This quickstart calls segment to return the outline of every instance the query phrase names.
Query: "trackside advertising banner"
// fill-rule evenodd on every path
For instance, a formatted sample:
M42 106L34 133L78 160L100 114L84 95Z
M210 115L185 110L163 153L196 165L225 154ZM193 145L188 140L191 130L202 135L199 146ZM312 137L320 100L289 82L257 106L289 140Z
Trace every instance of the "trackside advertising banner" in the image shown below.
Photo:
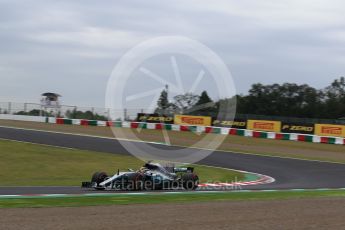
M212 117L203 116L199 116L181 115L175 115L174 119L174 123L178 125L192 125L207 126L211 126Z
M152 114L138 113L137 115L137 119L135 119L139 122L157 123L173 124L174 122L174 118L172 117L164 116L156 114Z
M283 122L282 125L281 132L284 133L296 133L309 134L313 135L314 133L314 124L298 123L289 123Z
M212 126L221 127L230 127L240 129L246 129L247 125L247 121L245 120L239 120L237 119L233 121L223 120L214 119L212 123L214 125Z
M345 127L344 125L340 125L322 124L315 124L315 135L322 136L328 136L341 137L345 137Z
M281 130L281 122L279 121L275 121L257 120L248 120L247 123L247 129L251 130L264 131L271 132L275 132L279 133Z

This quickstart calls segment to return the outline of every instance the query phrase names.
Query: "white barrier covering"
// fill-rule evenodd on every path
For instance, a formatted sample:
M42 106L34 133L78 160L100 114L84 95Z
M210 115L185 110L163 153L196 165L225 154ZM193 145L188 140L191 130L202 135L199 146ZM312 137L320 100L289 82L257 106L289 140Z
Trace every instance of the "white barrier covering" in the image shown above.
M56 124L56 118L54 117L49 117L48 119L48 123L51 123Z
M321 141L321 137L319 136L313 135L313 143L320 143Z
M171 125L173 131L180 131L180 125Z
M72 124L75 125L80 125L81 121L80 123L80 119L72 119Z
M343 145L344 139L339 137L336 137L335 145L336 144L338 144Z
M229 133L230 128L222 127L221 130L221 134L226 135L230 134Z
M245 136L248 137L252 137L253 135L253 130L245 130Z
M155 129L156 128L156 124L154 123L147 123L147 129Z
M122 127L126 128L130 128L131 127L131 123L126 121L122 122Z
M106 126L106 121L97 121L97 126Z
M20 115L4 114L0 114L0 119L10 120L23 121L40 122L44 122L46 121L46 117L34 116Z
M291 134L290 135L290 140L295 141L299 140L298 139L298 134L293 133Z
M203 126L196 126L196 131L197 133L201 133L205 132L205 127Z
M272 132L268 132L267 138L270 139L275 139L276 137L276 133Z

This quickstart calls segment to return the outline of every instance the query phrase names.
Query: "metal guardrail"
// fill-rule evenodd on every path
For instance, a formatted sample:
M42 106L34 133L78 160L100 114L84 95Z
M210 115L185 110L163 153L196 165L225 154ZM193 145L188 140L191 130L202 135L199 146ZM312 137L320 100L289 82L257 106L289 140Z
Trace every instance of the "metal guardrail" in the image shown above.
M108 119L111 113L115 114L119 114L119 120L121 116L125 120L131 121L136 119L138 113L150 113L145 109L131 108L120 110L111 110L106 108L94 107L87 107L71 105L60 105L58 109L58 114L50 113L53 109L48 110L48 112L44 109L42 105L38 103L29 103L7 102L0 102L0 114L13 114L13 115L17 114L37 116L51 116L68 117L68 114L74 111L80 111L84 113L88 111L92 114L102 116Z

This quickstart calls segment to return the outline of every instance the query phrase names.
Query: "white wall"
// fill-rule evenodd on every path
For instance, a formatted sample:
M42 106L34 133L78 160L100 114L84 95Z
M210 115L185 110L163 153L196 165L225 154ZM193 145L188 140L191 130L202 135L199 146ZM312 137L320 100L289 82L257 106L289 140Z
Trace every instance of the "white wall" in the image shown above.
M45 117L35 116L17 115L5 114L0 114L0 119L9 120L25 121L40 122L45 122L46 120L46 118Z

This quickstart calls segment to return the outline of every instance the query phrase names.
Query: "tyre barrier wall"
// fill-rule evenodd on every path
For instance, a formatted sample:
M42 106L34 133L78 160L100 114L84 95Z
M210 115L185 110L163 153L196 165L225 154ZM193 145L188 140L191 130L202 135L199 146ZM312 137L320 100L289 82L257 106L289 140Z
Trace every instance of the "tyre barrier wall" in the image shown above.
M345 145L345 138L340 137L324 136L313 135L293 133L282 133L274 132L256 131L252 130L222 127L205 126L183 125L156 123L117 121L101 121L93 120L71 119L44 117L39 117L15 115L8 115L4 116L1 113L0 119L12 120L29 121L50 123L54 124L69 125L96 126L111 127L120 127L124 128L162 130L168 130L185 132L208 133L227 135L232 135L256 138L268 139L285 140L318 143L330 144Z

